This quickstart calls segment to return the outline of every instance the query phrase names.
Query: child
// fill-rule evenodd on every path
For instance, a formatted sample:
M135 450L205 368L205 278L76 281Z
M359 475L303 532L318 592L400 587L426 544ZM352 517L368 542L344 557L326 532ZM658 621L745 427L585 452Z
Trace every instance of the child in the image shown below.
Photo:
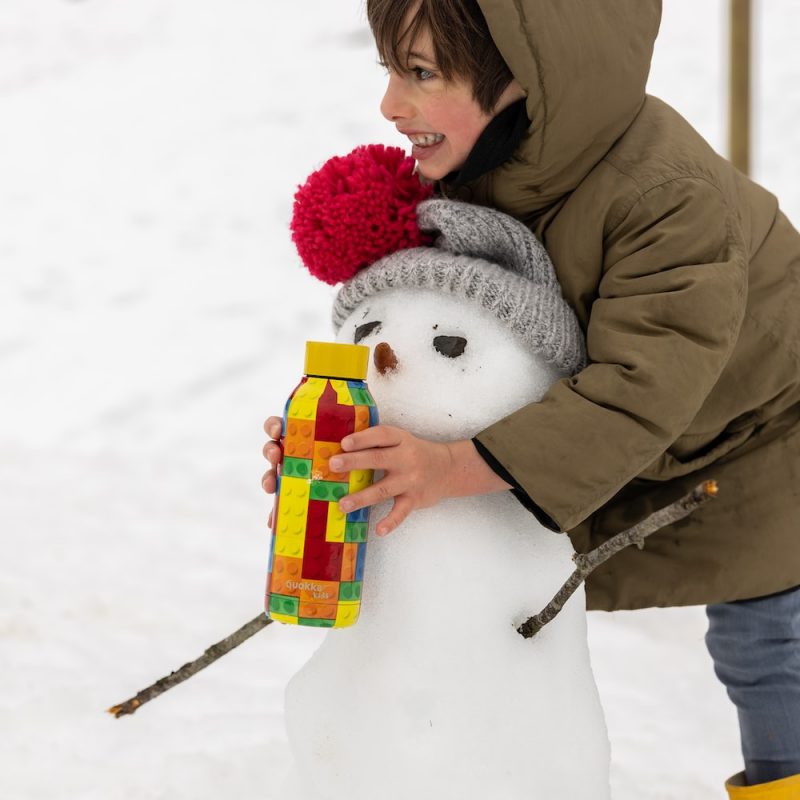
M800 798L800 550L797 539L800 497L800 238L771 195L720 158L674 110L644 91L660 15L658 0L367 0L370 25L390 75L380 111L411 141L419 172L447 196L497 208L520 219L538 235L552 257L564 294L586 332L589 366L552 387L542 401L526 406L468 440L443 444L425 441L397 428L381 425L346 438L336 470L382 469L384 479L340 502L347 511L393 497L395 504L376 532L386 535L412 511L448 497L511 490L542 523L568 534L579 553L590 549L710 477L719 481L720 499L649 538L645 549L627 548L594 573L586 585L589 609L707 604L710 625L706 640L717 670L739 712L745 770L726 783L731 798ZM270 437L279 437L281 420L272 416L264 425ZM263 477L265 491L275 491L273 468ZM273 465L280 453L272 441L264 452Z

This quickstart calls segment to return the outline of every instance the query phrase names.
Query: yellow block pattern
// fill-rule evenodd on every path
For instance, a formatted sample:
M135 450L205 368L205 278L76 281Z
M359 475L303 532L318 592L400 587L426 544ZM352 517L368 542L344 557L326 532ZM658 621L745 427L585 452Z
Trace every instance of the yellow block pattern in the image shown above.
M326 379L317 377L309 377L298 389L293 396L305 399L318 399L324 392L326 384Z
M304 479L282 476L276 531L275 550L276 554L299 558L303 555L309 494L309 483Z
M331 542L339 542L343 543L345 539L346 514L340 511L337 503L329 502L326 529L326 541Z
M373 483L374 470L351 470L349 474L349 488L348 493L351 494L366 488Z
M285 623L294 624L298 624L298 617L291 615L287 615L274 612L271 611L269 614L270 619L281 622Z
M310 377L306 381L295 393L290 404L288 416L302 420L314 419L316 415L316 411L319 399L323 393L326 385L326 379Z
M351 393L346 381L337 379L331 379L330 382L337 395L337 402L341 405L354 405Z
M337 614L334 627L344 627L354 624L358 617L360 608L360 601L344 601L340 600L338 604Z

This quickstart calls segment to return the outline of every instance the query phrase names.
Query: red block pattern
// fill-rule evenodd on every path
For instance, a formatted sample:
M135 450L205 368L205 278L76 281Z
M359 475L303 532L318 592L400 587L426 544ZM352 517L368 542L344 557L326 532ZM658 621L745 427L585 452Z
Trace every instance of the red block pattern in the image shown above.
M308 504L306 527L306 540L318 540L325 541L327 524L328 506L328 501L309 499ZM304 571L303 576L309 578Z
M313 539L307 539L305 544L303 558L303 579L330 581L340 581L343 556L343 547L342 543Z
M337 394L329 380L319 400L317 406L315 432L315 441L334 442L339 442L346 436L355 431L355 407L351 405L339 405Z

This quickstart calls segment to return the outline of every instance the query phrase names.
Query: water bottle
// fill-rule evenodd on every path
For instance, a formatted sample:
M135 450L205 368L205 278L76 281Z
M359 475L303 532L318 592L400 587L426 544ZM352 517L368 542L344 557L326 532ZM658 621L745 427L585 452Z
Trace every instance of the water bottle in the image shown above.
M285 405L280 443L283 457L277 468L276 504L274 509L265 604L268 617L284 623L321 627L345 627L355 623L359 615L369 513L369 507L345 514L337 508L342 496L367 488L373 481L373 470L354 470L337 474L329 468L329 458L342 451L341 440L349 434L378 424L378 411L365 381L369 357L368 346L308 341L306 345L304 375Z

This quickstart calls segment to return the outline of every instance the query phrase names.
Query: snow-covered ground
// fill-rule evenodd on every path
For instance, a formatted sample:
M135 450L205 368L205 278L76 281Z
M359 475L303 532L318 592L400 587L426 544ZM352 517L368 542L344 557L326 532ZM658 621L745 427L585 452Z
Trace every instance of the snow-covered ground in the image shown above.
M0 571L0 795L11 800L274 798L289 756L282 718L282 688L325 634L274 624L217 664L128 718L115 720L103 710L193 657L260 611L267 553L266 520L271 501L260 490L262 419L279 411L300 373L305 339L328 339L331 289L306 276L286 232L294 187L326 158L370 141L404 144L377 112L383 84L359 0L307 0L297 3L207 0L3 0L0 9L0 515L4 545ZM741 768L735 714L714 675L703 644L705 612L693 608L590 615L590 646L613 746L612 780L616 800L722 798L722 779ZM794 45L800 32L800 6L792 0L756 1L758 57L754 176L779 196L793 221L800 222L800 65ZM684 113L720 150L725 148L724 0L668 0L650 88Z

